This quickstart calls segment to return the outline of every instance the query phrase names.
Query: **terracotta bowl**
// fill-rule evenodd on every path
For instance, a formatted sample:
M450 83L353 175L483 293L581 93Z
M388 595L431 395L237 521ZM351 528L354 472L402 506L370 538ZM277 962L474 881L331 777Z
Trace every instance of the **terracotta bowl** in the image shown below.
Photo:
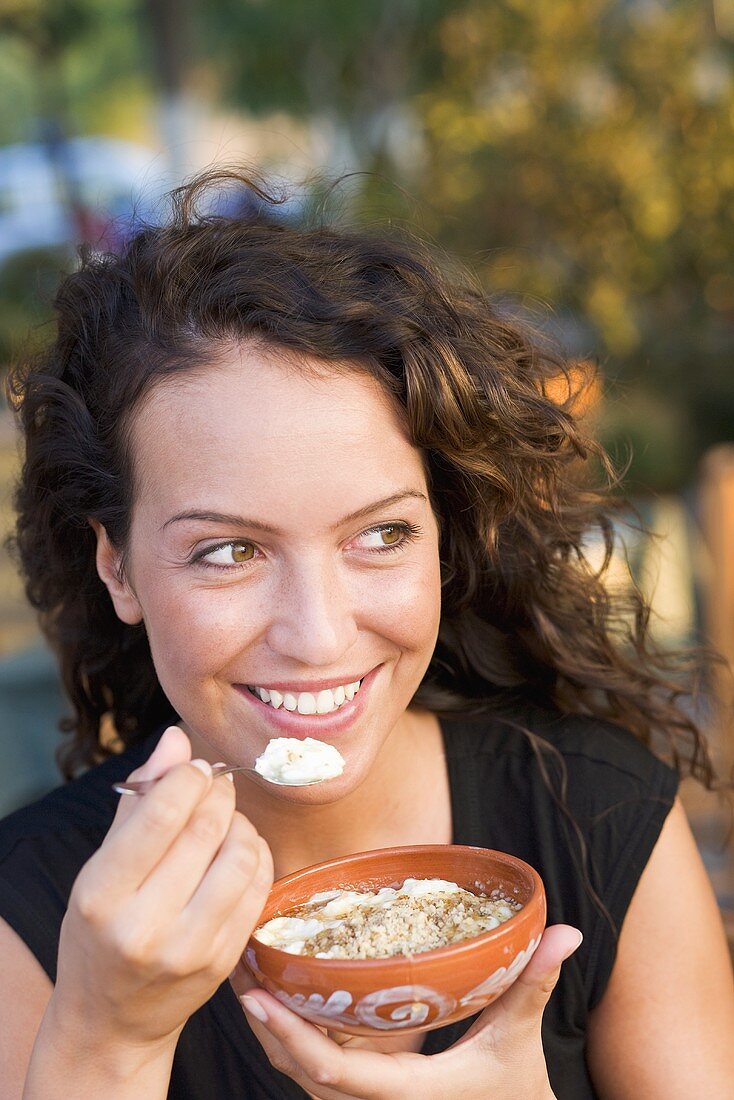
M506 853L468 846L421 845L376 850L336 859L307 868L276 881L262 913L261 924L307 901L314 893L336 889L368 890L401 885L406 878L443 878L475 892L489 893L497 888L524 906L516 915L492 930L450 946L417 954L365 960L325 959L290 954L250 938L245 953L246 962L259 984L298 1014L319 1025L357 1035L423 1032L474 1015L500 996L517 979L538 945L546 920L545 890L538 874L525 862Z

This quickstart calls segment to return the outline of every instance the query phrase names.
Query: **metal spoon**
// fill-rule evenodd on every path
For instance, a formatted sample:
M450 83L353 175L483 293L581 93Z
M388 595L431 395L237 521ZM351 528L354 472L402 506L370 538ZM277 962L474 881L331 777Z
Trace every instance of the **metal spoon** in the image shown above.
M326 781L322 779L314 779L306 783L289 783L282 781L268 779L252 768L241 766L229 766L222 764L212 765L212 778L239 772L245 772L255 775L274 785L281 785L293 787L300 787L312 785ZM117 782L112 785L115 792L119 794L136 795L144 794L158 783L158 778L139 781L125 781Z

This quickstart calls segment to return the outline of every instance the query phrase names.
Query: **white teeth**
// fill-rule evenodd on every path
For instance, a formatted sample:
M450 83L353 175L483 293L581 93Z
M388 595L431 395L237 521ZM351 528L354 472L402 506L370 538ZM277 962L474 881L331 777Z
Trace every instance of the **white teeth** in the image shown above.
M313 694L306 692L298 694L297 705L298 714L309 715L316 713L316 700Z
M328 689L319 692L316 698L316 713L321 714L329 713L335 709L335 693Z
M361 681L359 680L347 685L340 685L333 689L326 689L316 693L302 692L297 695L289 692L282 693L276 690L253 686L249 689L264 702L277 710L281 705L286 710L292 712L296 711L303 715L325 715L339 708L347 701L351 701L359 690Z

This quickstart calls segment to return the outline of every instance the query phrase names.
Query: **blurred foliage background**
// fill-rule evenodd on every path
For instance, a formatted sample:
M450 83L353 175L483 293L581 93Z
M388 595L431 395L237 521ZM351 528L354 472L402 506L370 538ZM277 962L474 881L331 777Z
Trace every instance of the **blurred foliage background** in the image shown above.
M0 147L39 141L63 177L63 142L87 134L133 142L151 151L148 182L171 183L208 162L243 158L292 179L310 171L375 173L352 178L340 197L350 216L406 220L469 266L486 286L540 317L573 355L600 362L608 398L600 409L600 429L613 453L634 453L627 482L634 488L672 490L688 484L705 449L734 432L734 265L734 5L731 0L367 0L207 0L0 0ZM50 254L18 247L0 266L0 359L43 335L44 302L59 265L58 239ZM72 241L100 229L78 217L68 235ZM66 201L83 209L84 196L75 195L67 158Z

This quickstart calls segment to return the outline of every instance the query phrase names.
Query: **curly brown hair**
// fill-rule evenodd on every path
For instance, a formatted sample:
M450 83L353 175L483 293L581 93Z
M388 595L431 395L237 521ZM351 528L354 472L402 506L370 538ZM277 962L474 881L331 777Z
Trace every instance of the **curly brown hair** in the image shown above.
M88 520L98 520L123 556L129 535L133 485L129 431L136 408L160 379L210 362L217 345L253 338L303 356L371 373L393 397L414 444L424 454L432 504L439 521L442 580L442 618L435 653L413 702L440 715L510 712L518 700L613 720L649 743L665 736L674 762L710 784L713 774L704 739L681 700L689 686L675 657L656 651L647 633L649 609L638 591L614 596L584 556L589 531L602 534L608 563L614 547L612 469L599 444L585 434L569 401L557 400L558 381L570 366L541 339L502 312L469 278L445 275L425 247L403 232L293 224L272 214L277 198L237 169L204 172L171 194L171 215L165 224L140 228L118 256L81 249L79 269L63 278L56 295L57 335L45 352L10 372L7 392L25 433L26 453L15 500L18 516L14 541L29 599L60 662L62 680L75 714L60 725L71 737L61 755L66 776L111 751L99 737L103 719L110 720L123 744L130 744L170 717L172 711L158 681L143 626L120 622L95 565L96 538ZM201 212L202 201L231 184L249 187L260 209L243 218ZM598 486L581 472L593 468Z

